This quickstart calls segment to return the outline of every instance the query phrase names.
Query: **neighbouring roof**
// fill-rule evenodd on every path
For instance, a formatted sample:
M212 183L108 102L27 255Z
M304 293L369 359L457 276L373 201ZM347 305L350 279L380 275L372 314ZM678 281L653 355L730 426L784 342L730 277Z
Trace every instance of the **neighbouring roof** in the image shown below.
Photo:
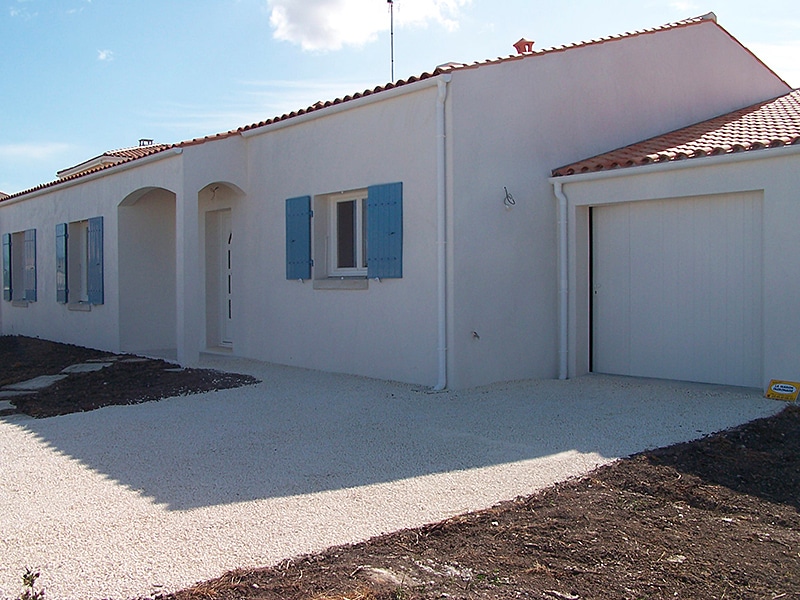
M62 170L57 172L57 176L62 180L79 175L117 164L121 162L125 162L150 155L170 147L166 144L151 144L140 144L139 146L109 151L79 164Z
M800 88L783 96L766 101L665 134L555 169L552 176L565 176L582 173L595 172L703 157L751 151L800 144Z
M68 181L175 148L182 148L225 138L287 120L332 106L379 93L451 72L518 60L526 60L545 55L613 42L668 30L693 26L708 22L717 23L716 15L712 12L701 16L646 29L585 41L486 60L468 64L453 62L438 66L431 73L425 72L418 76L413 76L405 80L400 80L330 101L316 103L306 108L263 121L240 127L229 131L172 144L161 144L123 150L114 152L126 152L133 151L135 155L121 156L121 160L111 163L92 165L88 169L72 173L67 173L58 180L42 184L30 189L11 194L8 198L13 198L44 189ZM95 158L114 154L108 153Z

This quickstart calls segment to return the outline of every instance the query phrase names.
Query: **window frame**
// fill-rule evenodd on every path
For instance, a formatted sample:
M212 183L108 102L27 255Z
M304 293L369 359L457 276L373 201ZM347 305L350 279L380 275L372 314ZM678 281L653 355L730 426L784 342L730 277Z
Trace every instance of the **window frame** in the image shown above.
M368 259L367 239L368 190L364 188L335 194L329 197L328 258L328 277L366 277L368 272L367 257ZM348 244L352 249L354 266L340 266L340 248L342 244L341 234L343 234L339 211L340 205L352 202L354 207L353 216L354 221L351 228L352 234Z

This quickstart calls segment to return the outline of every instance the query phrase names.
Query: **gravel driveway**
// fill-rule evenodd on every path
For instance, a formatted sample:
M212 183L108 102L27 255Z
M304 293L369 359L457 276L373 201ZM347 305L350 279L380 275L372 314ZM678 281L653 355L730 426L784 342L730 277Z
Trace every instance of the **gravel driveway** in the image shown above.
M567 381L548 380L507 383L465 391L436 393L415 386L208 356L202 366L256 375L264 382L254 386L38 420L18 415L0 420L0 598L17 597L24 567L39 569L48 598L63 600L136 597L175 590L233 568L271 564L285 558L433 521L529 493L625 455L690 439L780 411L784 404L763 399L758 390L591 375Z

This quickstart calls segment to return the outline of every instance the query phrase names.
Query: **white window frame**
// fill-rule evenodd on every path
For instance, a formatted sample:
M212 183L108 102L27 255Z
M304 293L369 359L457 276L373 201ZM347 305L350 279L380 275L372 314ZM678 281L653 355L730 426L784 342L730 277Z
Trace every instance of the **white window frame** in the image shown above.
M328 275L335 277L367 277L367 237L366 216L368 192L366 188L332 195L330 199L328 239L329 243L328 252L329 260ZM354 202L355 212L355 222L353 230L355 253L355 267L339 267L339 232L338 209L339 205L348 202Z

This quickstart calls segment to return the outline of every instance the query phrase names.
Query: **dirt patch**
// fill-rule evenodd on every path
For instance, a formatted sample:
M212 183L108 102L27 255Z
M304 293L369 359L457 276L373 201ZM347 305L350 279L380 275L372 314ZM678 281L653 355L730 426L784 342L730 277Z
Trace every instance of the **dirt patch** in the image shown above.
M165 361L110 353L37 339L14 336L1 336L0 341L0 387L28 380L41 375L53 375L74 364L96 361L106 361L111 364L99 371L84 373L74 373L44 389L32 394L8 398L16 409L3 412L20 412L35 417L47 417L97 409L104 406L133 404L176 396L237 387L257 383L257 379L248 375L226 373L205 369L181 369L176 365Z

